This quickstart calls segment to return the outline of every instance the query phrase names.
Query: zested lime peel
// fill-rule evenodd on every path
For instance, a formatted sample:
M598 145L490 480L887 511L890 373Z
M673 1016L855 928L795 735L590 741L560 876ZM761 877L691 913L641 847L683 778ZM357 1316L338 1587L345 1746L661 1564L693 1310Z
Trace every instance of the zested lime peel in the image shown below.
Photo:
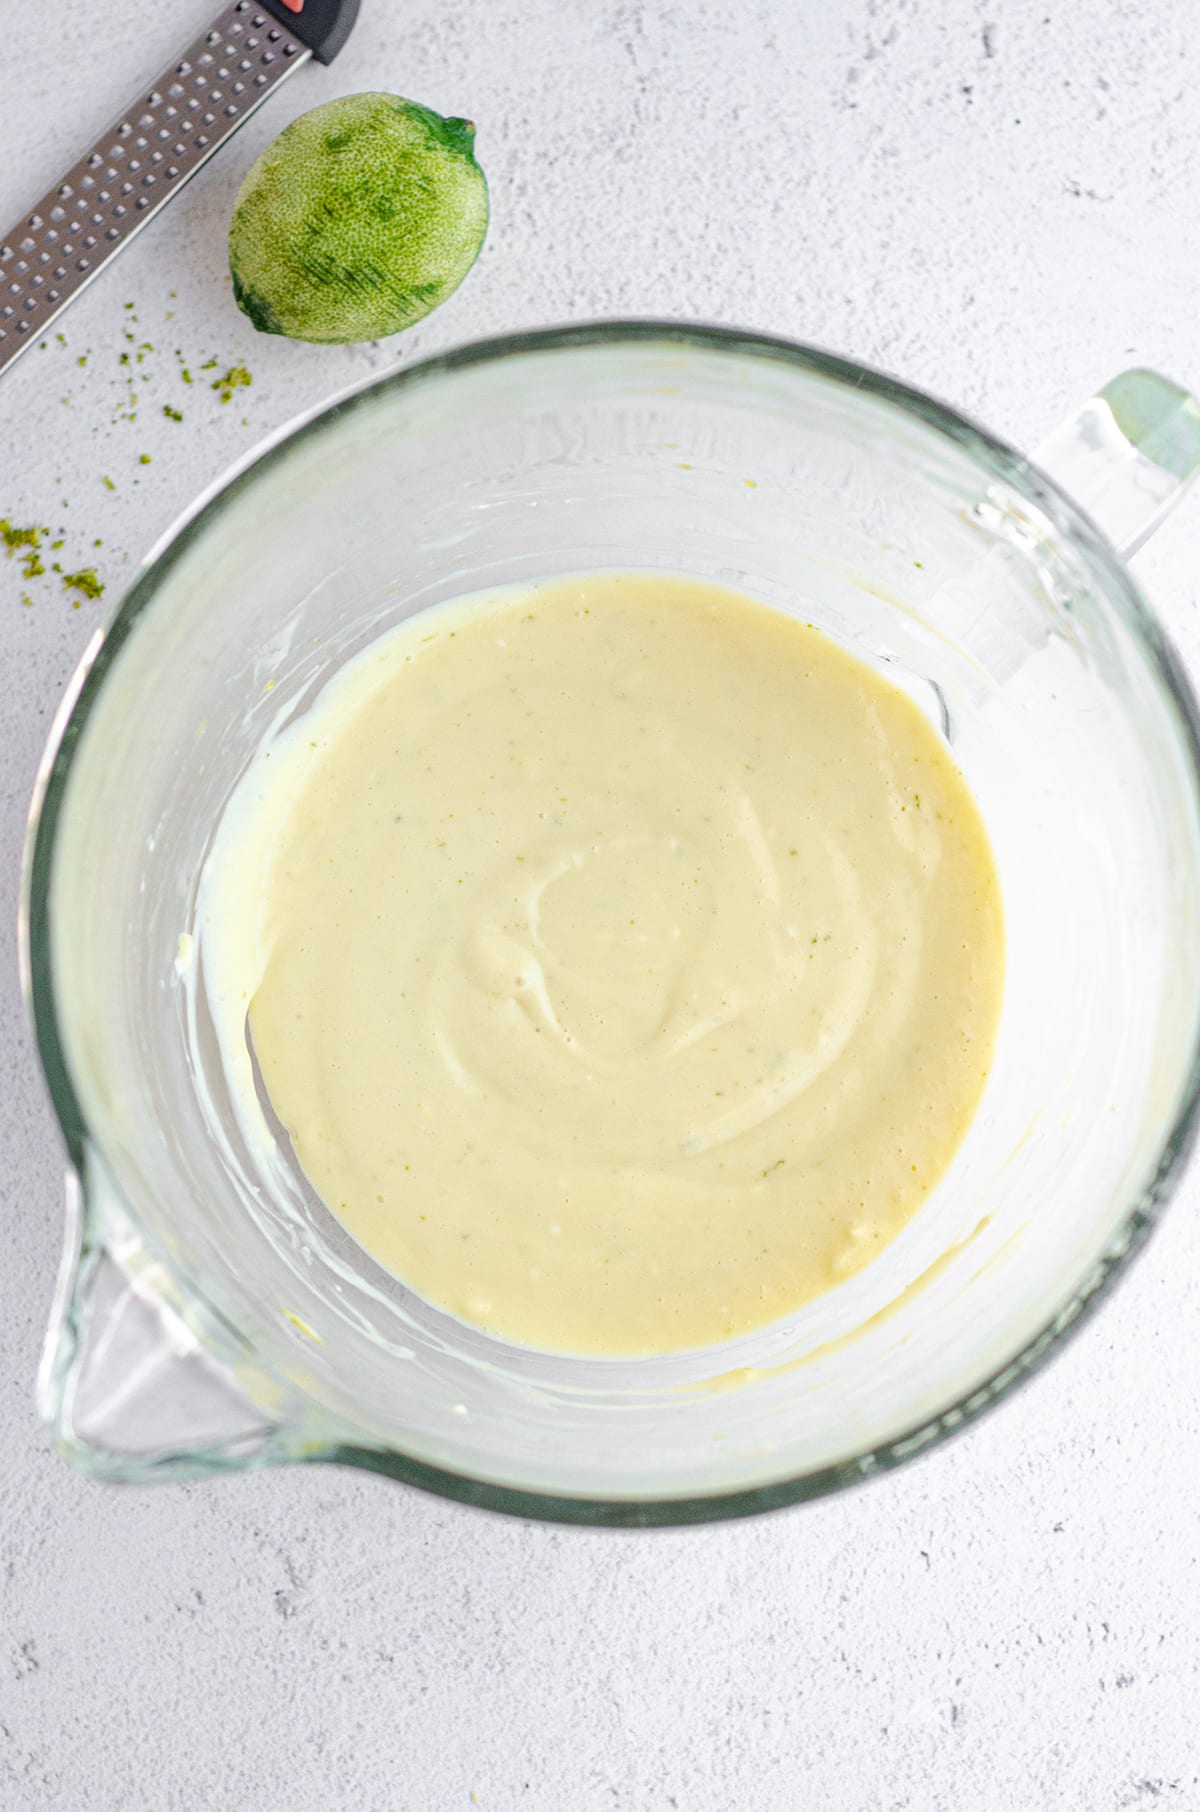
M230 227L230 264L237 302L258 330L316 342L356 342L386 337L411 325L445 300L466 276L484 243L489 213L487 182L474 157L474 126L386 93L363 93L330 101L304 114L283 130L251 167L237 199Z

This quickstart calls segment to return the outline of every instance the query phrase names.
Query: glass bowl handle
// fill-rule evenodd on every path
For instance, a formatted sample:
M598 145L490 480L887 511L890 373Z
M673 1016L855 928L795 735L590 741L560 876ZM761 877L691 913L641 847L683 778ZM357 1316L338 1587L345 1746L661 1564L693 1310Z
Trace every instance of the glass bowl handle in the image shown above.
M1170 379L1143 368L1122 372L1057 427L1032 454L1032 462L1050 475L1091 517L1123 556L1132 556L1176 504L1200 469L1200 402Z

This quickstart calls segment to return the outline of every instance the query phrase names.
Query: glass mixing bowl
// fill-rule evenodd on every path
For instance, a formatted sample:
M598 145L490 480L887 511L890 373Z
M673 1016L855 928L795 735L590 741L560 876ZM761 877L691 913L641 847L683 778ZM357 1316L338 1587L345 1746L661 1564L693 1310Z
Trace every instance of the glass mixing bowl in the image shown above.
M495 1509L582 1522L646 1524L739 1515L815 1496L891 1466L955 1430L1028 1374L1115 1279L1156 1218L1189 1141L1197 1097L1200 853L1196 709L1178 665L1122 562L1200 463L1200 411L1174 384L1140 371L1115 380L1030 463L952 411L884 376L800 346L729 331L623 322L516 337L463 349L368 384L283 433L206 497L153 553L65 699L37 788L28 853L23 947L39 1049L69 1154L67 1250L39 1390L61 1450L94 1473L124 1480L307 1459L351 1463ZM1004 888L1010 957L999 1049L980 1112L951 1169L914 1221L868 1269L775 1326L717 1348L643 1361L569 1358L503 1344L425 1304L356 1247L297 1174L283 1190L241 1141L206 1013L204 944L189 951L198 879L221 811L263 734L303 709L333 670L400 619L456 594L588 568L663 568L721 581L814 622L909 691L949 742L989 824ZM1110 542L1047 470L1101 518Z

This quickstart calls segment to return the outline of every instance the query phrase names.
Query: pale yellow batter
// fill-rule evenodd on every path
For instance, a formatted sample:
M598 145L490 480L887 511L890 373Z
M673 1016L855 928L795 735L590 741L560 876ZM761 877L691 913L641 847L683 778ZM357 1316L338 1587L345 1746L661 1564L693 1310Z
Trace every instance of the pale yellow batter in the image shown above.
M541 1347L594 1355L659 1352L717 1342L782 1316L869 1262L912 1215L947 1166L977 1106L991 1058L1002 992L1003 934L997 879L984 828L964 782L934 730L909 699L822 634L742 596L682 577L601 573L445 608L415 619L355 663L278 758L240 832L239 886L257 892L253 968L242 986L264 1084L309 1178L358 1242L429 1300L499 1335Z

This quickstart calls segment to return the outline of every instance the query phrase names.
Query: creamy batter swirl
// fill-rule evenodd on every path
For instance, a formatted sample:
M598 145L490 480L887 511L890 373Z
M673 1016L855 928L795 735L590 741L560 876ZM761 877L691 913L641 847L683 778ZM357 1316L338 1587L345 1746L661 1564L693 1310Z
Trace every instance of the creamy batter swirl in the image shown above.
M912 1215L948 1165L979 1101L993 1049L1004 971L999 889L986 835L965 783L936 733L909 699L822 634L737 594L680 577L598 574L438 608L370 649L257 765L219 840L205 888L204 923L230 1041L243 1037L244 1004L265 1086L310 1179L357 1241L429 1300L497 1334L545 1348L601 1354L666 1351L722 1340L781 1316L867 1263Z

